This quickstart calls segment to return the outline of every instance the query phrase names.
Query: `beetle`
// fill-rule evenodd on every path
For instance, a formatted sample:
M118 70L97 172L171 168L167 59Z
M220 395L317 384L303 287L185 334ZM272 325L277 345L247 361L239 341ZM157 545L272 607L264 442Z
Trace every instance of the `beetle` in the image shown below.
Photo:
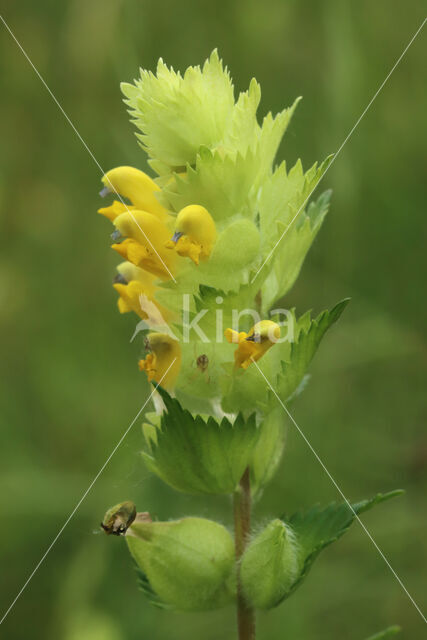
M137 514L135 504L130 501L125 501L114 506L107 511L100 526L104 530L107 535L115 535L117 536L124 535L135 519Z

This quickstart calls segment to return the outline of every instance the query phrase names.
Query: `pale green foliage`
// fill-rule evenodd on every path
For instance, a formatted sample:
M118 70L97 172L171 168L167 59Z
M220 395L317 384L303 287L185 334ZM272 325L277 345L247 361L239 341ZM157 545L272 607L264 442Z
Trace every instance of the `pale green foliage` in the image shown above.
M174 179L162 191L173 207L177 211L186 206L196 202L207 208L220 228L232 218L239 215L249 217L253 216L256 193L254 181L258 171L257 157L251 149L244 157L240 152L229 153L219 150L211 150L204 146L199 150L194 168L188 167L184 176L176 174Z
M279 222L286 226L295 219L295 215L305 203L306 199L316 186L330 163L331 157L329 157L318 167L316 162L307 172L304 172L300 159L288 173L285 161L280 165L273 174L264 184L260 193L258 205L260 217L260 226L263 248L264 252L270 251L277 241L278 237L276 224ZM298 220L299 226L303 224L301 220L302 215Z
M297 98L291 107L285 109L275 116L269 112L263 119L262 127L257 130L257 148L260 165L260 175L263 177L269 175L272 169L273 163L283 136L286 131L296 108L301 98Z
M262 268L268 270L269 274L264 283L260 283L263 296L263 307L267 311L272 304L287 293L297 278L306 255L319 229L328 210L331 192L327 191L319 197L315 204L311 204L305 212L304 208L308 197L315 188L329 165L332 157L328 157L318 168L316 164L304 174L300 160L288 173L286 169L286 163L282 163L272 176L267 180L262 189L259 201L261 244L263 258L268 263Z
M264 296L263 301L265 311L287 293L293 285L299 274L305 258L318 232L329 207L329 203L331 192L327 191L319 197L315 203L311 203L307 212L300 212L293 222L289 223L277 222L277 244L274 248L274 257L271 261L271 270L261 287Z
M262 127L257 124L253 101L248 98L240 106L240 101L235 105L246 127L237 138L238 144L230 146L227 139L215 149L209 149L207 145L200 146L194 166L187 166L185 173L175 175L165 186L162 193L176 211L195 202L206 207L220 226L235 216L243 215L254 218L258 208L257 202L259 187L271 173L275 156L280 143L297 105L298 99L290 108L283 111L274 118L270 113L264 119ZM249 112L244 120L244 105L249 105ZM249 128L248 122L253 123Z
M183 76L168 68L160 59L157 69L157 76L146 70L141 70L139 79L132 85L124 83L121 86L135 124L141 132L138 137L149 156L171 167L179 167L194 163L198 151L201 145L214 146L221 141L229 124L234 105L233 87L228 72L224 69L215 50L202 67L189 67Z
M299 101L275 116L269 113L258 123L257 114L261 93L260 85L253 79L247 91L240 94L236 102L229 74L215 51L202 67L189 67L183 76L159 61L156 75L143 70L134 85L123 83L122 88L135 123L140 131L139 138L150 159L151 166L159 173L160 201L175 213L188 205L196 203L205 207L213 217L219 234L213 253L208 262L197 266L189 263L182 271L175 293L194 292L201 284L237 293L251 279L265 260L269 258L255 282L257 289L262 289L264 312L276 300L287 292L297 277L305 256L320 226L327 209L326 205L316 219L307 212L301 212L288 229L289 224L317 184L328 166L330 159L304 173L300 160L288 173L284 162L273 174L275 155ZM285 231L280 248L270 260L270 253L277 241ZM161 293L157 297L162 304L165 298Z
M257 111L261 97L261 88L258 82L253 78L250 83L248 91L241 93L234 107L230 124L226 132L223 142L224 147L227 151L236 152L245 155L251 143L254 139L254 134L259 131L259 126L257 120Z

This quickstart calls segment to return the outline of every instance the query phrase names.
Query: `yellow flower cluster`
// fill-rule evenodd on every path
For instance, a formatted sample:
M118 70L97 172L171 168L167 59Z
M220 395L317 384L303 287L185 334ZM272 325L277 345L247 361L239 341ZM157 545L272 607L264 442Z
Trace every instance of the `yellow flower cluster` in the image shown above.
M210 258L217 236L215 222L205 208L197 204L186 206L176 214L171 213L156 199L161 189L147 174L135 168L123 166L111 170L104 175L101 196L111 193L117 194L121 200L114 200L110 206L99 209L99 213L105 216L113 223L115 230L112 234L112 248L125 260L117 268L118 272L113 285L119 295L118 307L121 314L132 311L145 320L150 320L150 309L154 308L165 324L176 321L175 314L155 299L161 282L178 279L182 265L180 258L190 258L195 265ZM139 362L140 369L146 372L149 381L159 382L167 389L173 388L181 366L181 349L179 343L166 333L151 332L146 339L147 356ZM280 336L280 328L271 321L262 321L253 327L249 333L238 333L229 329L225 332L227 340L238 345L235 355L235 366L246 369L252 361L258 360ZM131 204L125 204L123 198L129 200Z

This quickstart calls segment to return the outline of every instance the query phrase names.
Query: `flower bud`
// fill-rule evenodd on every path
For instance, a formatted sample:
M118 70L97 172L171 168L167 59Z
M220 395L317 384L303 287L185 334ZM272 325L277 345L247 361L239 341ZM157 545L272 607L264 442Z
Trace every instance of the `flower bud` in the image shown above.
M299 575L298 546L295 539L295 535L290 527L280 520L276 519L271 522L251 541L243 555L240 568L240 579L244 595L250 605L260 609L268 609L277 605L291 588Z
M152 588L163 602L181 610L207 610L221 607L234 600L235 588L234 565L234 547L232 537L222 525L202 518L189 517L180 520L167 522L140 522L136 520L127 532L126 539L131 553L138 565L146 576Z

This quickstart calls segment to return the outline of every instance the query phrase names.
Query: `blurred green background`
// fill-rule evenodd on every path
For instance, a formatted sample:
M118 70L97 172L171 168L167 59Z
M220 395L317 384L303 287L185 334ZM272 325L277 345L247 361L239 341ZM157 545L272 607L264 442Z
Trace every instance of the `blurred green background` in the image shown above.
M136 366L140 345L129 342L136 318L118 315L111 281L117 259L109 247L110 225L96 213L101 173L6 30L0 24L1 70L1 129L0 187L2 246L0 262L1 388L1 615L5 611L147 397L147 387ZM426 337L427 304L424 298L426 258L425 116L427 109L425 50L427 33L421 33L322 183L335 191L330 214L286 303L317 312L350 295L353 303L324 341L311 369L312 381L293 407L295 418L346 495L355 500L401 486L407 494L363 517L366 525L420 607L427 605L422 566L426 559L427 436L425 431ZM298 94L304 96L278 155L293 164L299 156L307 167L337 149L425 16L423 2L238 0L209 2L113 0L24 1L4 4L3 15L103 168L124 164L146 167L121 99L118 82L135 78L139 66L153 69L159 56L179 69L203 61L216 46L232 72L237 90L245 89L254 74L264 90L260 114L289 105ZM204 614L168 614L151 607L137 590L135 573L123 541L94 534L107 507L126 498L163 519L187 515L211 516L231 525L231 507L226 498L201 499L176 494L147 473L138 454L143 442L136 424L76 513L0 629L1 638L54 640L225 639L236 637L233 609ZM279 609L258 616L259 640L361 640L394 622L402 625L404 639L424 638L424 622L360 526L356 524L343 540L323 553L303 587ZM258 521L319 501L339 499L336 490L298 433L290 425L287 456L256 510Z

